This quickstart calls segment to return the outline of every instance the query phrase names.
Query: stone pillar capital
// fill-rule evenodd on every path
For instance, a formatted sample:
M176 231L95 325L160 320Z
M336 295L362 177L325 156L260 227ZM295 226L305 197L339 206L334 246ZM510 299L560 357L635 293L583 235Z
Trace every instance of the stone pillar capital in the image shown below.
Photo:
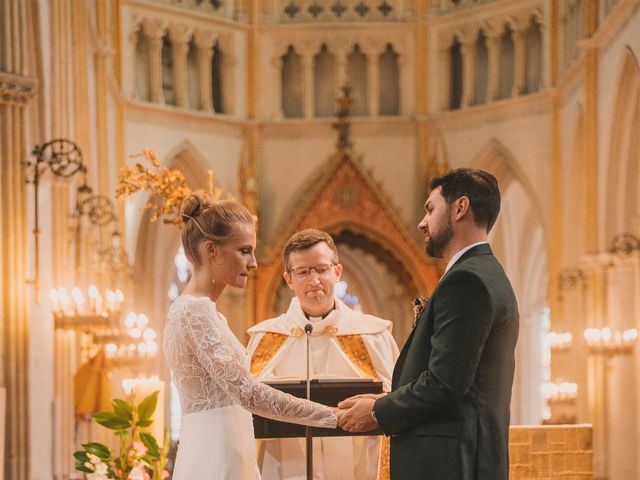
M219 36L218 32L209 31L205 31L196 29L193 33L194 42L197 48L203 50L212 49L214 44L217 40Z
M437 46L439 50L448 50L453 44L456 36L456 32L452 31L446 31L439 34L437 41Z
M193 29L189 27L184 25L174 24L170 24L167 28L168 33L171 41L173 45L185 45L189 42L191 38L193 33Z
M488 21L487 21L482 25L482 29L486 35L487 39L496 40L500 38L504 32L505 28L505 24L504 20L497 20L493 19Z
M514 37L514 41L517 35L522 36L528 27L529 25L529 15L521 15L519 16L513 16L508 18L507 23L513 31Z
M167 28L167 24L166 22L154 19L145 18L141 20L141 24L142 30L149 40L161 40L165 33Z
M479 28L472 28L459 32L457 35L463 47L470 47L474 46L478 38Z

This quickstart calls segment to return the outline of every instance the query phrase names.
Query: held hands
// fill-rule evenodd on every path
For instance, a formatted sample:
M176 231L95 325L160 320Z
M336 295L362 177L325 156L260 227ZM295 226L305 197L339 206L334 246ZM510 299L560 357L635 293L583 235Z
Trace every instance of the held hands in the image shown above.
M346 431L353 432L365 432L373 430L377 428L378 424L373 418L372 413L375 400L383 395L369 394L361 394L349 398L340 402L334 412L338 418L338 426Z

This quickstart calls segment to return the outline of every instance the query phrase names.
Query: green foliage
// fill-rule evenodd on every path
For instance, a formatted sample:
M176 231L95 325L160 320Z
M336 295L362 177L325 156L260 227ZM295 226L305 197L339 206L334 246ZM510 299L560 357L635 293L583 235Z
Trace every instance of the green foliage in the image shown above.
M169 447L169 436L165 431L165 437L161 447L153 434L139 430L152 424L152 416L157 406L158 392L156 391L142 400L138 405L119 398L112 399L111 404L114 411L100 412L92 415L93 420L100 425L112 430L119 439L120 447L119 453L116 457L109 447L96 442L90 442L82 445L82 450L74 451L75 470L86 473L101 473L99 478L124 480L134 468L143 469L150 475L152 480L160 480L166 464Z
M146 421L150 419L156 409L158 396L159 392L157 390L141 401L137 408L138 417L142 421Z

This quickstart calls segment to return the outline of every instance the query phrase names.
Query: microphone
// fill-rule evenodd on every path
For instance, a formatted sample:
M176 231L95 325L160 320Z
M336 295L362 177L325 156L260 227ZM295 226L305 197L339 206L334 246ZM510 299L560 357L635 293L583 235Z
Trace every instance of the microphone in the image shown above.
M307 426L306 429L306 466L307 480L312 480L313 476L313 458L312 435L311 427ZM307 400L310 400L310 350L309 337L313 330L313 326L310 322L303 327L306 335L306 396Z

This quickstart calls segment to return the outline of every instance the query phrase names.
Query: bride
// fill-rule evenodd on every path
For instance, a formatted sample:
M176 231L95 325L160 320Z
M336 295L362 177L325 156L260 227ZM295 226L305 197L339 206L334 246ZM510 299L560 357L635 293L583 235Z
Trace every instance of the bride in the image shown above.
M186 255L195 269L183 293L170 307L164 335L164 351L179 393L183 414L182 428L173 476L173 480L244 480L261 478L256 462L255 444L251 412L274 419L319 427L336 428L337 419L333 411L328 407L283 393L253 379L244 366L246 351L230 330L225 317L217 310L215 302L227 285L241 289L247 285L249 271L257 266L254 254L256 235L253 217L245 207L230 201L214 201L207 195L192 194L183 202L181 214L183 222L182 241Z

